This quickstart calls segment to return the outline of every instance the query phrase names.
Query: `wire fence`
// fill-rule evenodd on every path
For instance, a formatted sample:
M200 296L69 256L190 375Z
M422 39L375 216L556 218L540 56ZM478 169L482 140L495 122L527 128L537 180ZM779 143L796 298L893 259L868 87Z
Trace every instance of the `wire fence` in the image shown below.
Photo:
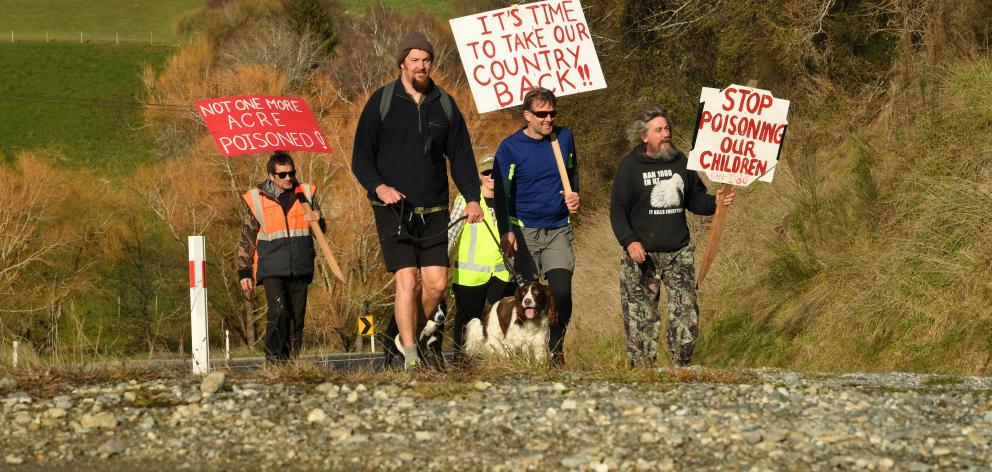
M167 46L178 47L184 44L191 43L198 38L199 33L190 33L184 37L178 36L173 33L168 34L158 33L154 31L138 32L98 32L76 31L21 31L11 30L0 36L0 42L63 43L76 43L83 44L90 43L113 44L140 44L156 46Z

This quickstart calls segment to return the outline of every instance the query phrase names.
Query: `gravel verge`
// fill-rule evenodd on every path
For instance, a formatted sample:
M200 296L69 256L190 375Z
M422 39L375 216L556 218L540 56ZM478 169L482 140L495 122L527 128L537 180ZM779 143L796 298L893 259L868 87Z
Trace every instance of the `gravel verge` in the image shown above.
M672 375L666 371L633 376L580 373L491 376L486 378L389 375L366 377L366 383L328 382L279 382L257 377L138 379L61 387L51 394L26 392L13 377L0 379L0 432L1 468L13 470L215 470L219 469L394 470L738 470L855 469L923 471L930 470L989 470L992 429L992 379L908 374L812 374L763 369L731 372L696 369Z

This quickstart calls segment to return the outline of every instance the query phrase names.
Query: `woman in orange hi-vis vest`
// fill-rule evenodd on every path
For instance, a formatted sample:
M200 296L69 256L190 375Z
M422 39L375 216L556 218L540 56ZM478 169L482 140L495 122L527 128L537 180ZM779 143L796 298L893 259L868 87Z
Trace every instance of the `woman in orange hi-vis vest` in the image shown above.
M268 304L265 340L265 354L267 362L287 360L298 355L302 341L308 286L312 281L316 254L309 225L313 221L318 221L322 231L326 230L326 224L313 197L314 186L297 182L294 162L289 154L277 150L267 162L268 180L247 191L243 196L245 211L243 229L239 246L238 271L242 288L247 294L252 291L256 282L264 287ZM303 203L311 203L311 211L305 210Z

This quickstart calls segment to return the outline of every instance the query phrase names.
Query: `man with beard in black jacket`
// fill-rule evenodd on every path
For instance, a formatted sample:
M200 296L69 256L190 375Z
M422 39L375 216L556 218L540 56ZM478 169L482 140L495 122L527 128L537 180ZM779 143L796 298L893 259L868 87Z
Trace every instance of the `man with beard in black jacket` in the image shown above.
M653 108L637 116L628 129L628 137L635 148L622 160L616 173L612 190L610 218L615 236L624 249L620 272L621 302L629 357L632 365L652 365L656 359L660 318L658 306L661 284L667 288L669 322L667 340L673 366L684 367L689 364L698 334L698 312L694 276L694 250L686 220L685 209L701 215L715 214L717 202L732 205L734 194L711 196L697 173L687 169L687 156L671 143L671 121L663 108Z
M361 185L367 190L372 206L386 268L396 276L395 320L399 333L392 341L404 357L406 368L415 367L421 363L417 347L418 336L426 325L431 330L438 330L444 314L436 314L429 324L425 314L435 313L443 296L448 280L447 226L448 222L448 181L445 157L450 164L453 180L466 201L465 214L469 223L481 222L480 185L470 138L464 119L451 97L430 79L434 56L433 46L422 32L414 32L401 41L397 57L401 77L373 93L362 112L355 136L352 170ZM422 290L418 289L418 273L422 281ZM439 341L433 351L439 354Z

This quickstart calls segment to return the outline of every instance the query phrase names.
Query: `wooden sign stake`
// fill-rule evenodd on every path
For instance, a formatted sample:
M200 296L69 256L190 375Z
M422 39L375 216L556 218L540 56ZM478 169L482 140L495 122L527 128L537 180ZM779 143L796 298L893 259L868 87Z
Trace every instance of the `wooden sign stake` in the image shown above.
M728 209L723 203L723 198L734 188L729 184L722 184L717 192L716 212L713 219L710 233L707 242L703 258L696 281L697 289L703 282L710 266L718 250L719 243L725 220ZM753 88L757 88L758 84L757 80L751 79L746 86Z
M725 219L728 210L722 202L723 197L733 188L730 184L722 184L717 194L718 198L716 212L712 221L711 229L700 268L696 283L697 288L701 285L716 253L718 249L719 242Z
M346 282L343 274L334 257L331 252L325 236L321 230L318 222L310 222L310 227L325 259L333 274L342 282ZM308 202L301 200L304 210L308 212L312 211L312 207Z
M557 167L563 184L563 188L566 195L572 193L572 189L568 178L563 156L556 134L552 132L550 138L555 156Z

